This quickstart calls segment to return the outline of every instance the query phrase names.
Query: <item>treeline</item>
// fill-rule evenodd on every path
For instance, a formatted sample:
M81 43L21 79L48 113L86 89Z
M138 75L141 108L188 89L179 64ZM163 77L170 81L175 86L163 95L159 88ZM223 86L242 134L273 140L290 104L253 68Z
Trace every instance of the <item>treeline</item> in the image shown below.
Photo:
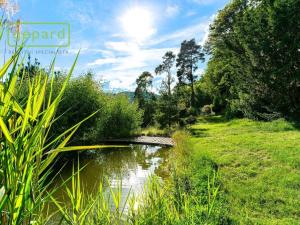
M144 72L137 81L137 87L135 95L140 107L145 110L143 125L158 123L163 127L178 123L183 124L194 121L193 116L201 112L212 113L223 113L228 117L247 117L253 119L271 120L281 117L298 119L300 114L300 0L233 0L220 11L211 26L208 39L203 48L193 40L183 42L177 57L171 52L167 52L163 58L163 62L155 70L156 74L166 74L160 89L160 93L158 97L149 91L153 77L149 72ZM205 57L209 59L207 67L203 75L199 78L196 73L198 63L203 62ZM172 72L176 68L178 84L172 86L175 76Z
M63 97L56 111L56 119L53 123L49 135L49 139L56 137L73 126L96 112L96 114L84 122L72 137L71 144L96 144L100 141L107 138L124 137L130 136L140 128L142 120L142 114L136 103L130 101L126 95L118 94L104 93L102 89L101 83L93 79L93 74L89 72L77 77L71 78L67 86ZM50 73L40 67L36 58L34 64L32 64L29 56L27 65L19 72L19 82L25 83L31 80L27 78L33 77L41 73ZM52 92L52 99L58 95L66 78L66 74L59 72L54 72L54 77L53 82L49 81L46 95L49 95L50 89ZM28 85L22 85L23 89L18 91L18 97L20 101L25 100L28 96Z
M266 119L268 120L280 117L288 117L299 118L300 110L300 22L299 18L300 12L300 0L234 0L218 13L217 17L210 28L210 33L206 48L208 52L211 56L203 81L206 85L207 91L211 97L216 110L223 111L229 116L244 116L256 119Z
M164 75L159 91L158 95L154 94L152 87L153 75L149 72L146 71L141 74L136 81L137 86L135 92L135 99L138 103L140 109L144 110L143 123L143 127L154 125L158 125L163 128L177 125L184 126L185 124L194 122L196 120L195 116L200 112L200 107L209 102L209 98L204 94L200 94L199 85L197 81L198 76L197 72L199 62L204 62L205 56L203 47L196 43L195 39L182 42L179 54L177 56L171 51L166 52L162 59L162 63L156 67L155 72L156 75ZM178 82L175 82L175 77L174 72L176 69L176 73Z

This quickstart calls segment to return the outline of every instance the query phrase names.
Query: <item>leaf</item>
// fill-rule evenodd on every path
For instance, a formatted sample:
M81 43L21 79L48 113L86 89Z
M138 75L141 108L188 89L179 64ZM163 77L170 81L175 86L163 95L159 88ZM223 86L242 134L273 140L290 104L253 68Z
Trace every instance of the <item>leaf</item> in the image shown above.
M96 149L111 148L124 147L129 147L127 146L108 145L95 145L93 146L73 146L58 148L50 151L45 154L51 154L57 152L76 151L85 150Z
M12 56L5 64L0 70L0 78L2 78L5 74L12 63L19 55L23 47L21 46L15 54L13 55Z
M8 129L1 116L0 118L0 127L4 135L9 142L13 143L13 138L12 138Z
M0 203L3 198L5 193L5 188L3 185L0 190Z
M30 114L31 107L32 95L32 87L30 87L28 100L27 101L27 105L25 110L25 114L23 122L21 131L21 135L23 135L25 131L25 129L28 123L28 121Z

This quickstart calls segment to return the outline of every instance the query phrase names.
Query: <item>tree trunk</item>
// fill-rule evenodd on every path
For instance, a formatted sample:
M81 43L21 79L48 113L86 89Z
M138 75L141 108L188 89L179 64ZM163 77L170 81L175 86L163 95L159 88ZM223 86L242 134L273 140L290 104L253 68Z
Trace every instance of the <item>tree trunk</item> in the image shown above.
M168 94L170 98L171 95L171 73L169 70L167 80L168 90Z
M191 105L194 109L195 105L195 98L194 85L194 81L192 78L191 85Z

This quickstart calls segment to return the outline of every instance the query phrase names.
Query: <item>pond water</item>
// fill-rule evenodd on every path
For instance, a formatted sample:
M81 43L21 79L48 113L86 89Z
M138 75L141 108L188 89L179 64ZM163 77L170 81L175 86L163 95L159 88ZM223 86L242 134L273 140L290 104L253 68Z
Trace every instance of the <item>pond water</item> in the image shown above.
M136 197L143 189L150 175L154 174L164 179L167 175L164 165L167 161L169 152L167 148L157 146L141 145L130 145L127 147L88 151L80 154L79 157L79 165L82 170L80 173L81 185L84 189L84 192L92 194L97 192L99 185L103 180L108 179L112 188L117 188L120 184L122 187L122 198L121 202L124 203L126 196L130 193L134 193ZM59 175L54 181L54 186L58 186L62 184L63 181L71 177L74 163L76 168L77 159L71 160L64 166ZM61 201L66 201L66 194L63 188L54 194L55 198Z

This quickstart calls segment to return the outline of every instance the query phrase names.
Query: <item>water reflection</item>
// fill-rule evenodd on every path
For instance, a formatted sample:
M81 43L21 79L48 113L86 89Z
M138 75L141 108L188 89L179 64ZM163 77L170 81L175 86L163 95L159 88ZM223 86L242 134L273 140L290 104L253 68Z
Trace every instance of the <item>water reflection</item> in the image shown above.
M166 176L165 170L163 165L166 163L168 156L167 148L157 147L159 146L135 145L131 145L125 148L116 148L92 151L88 151L83 154L80 154L79 158L80 168L84 167L80 173L81 175L81 185L84 189L86 193L96 193L100 182L103 182L104 178L109 178L112 187L117 187L122 182L122 195L126 196L129 192L137 194L141 192L150 174L155 174L163 178ZM59 177L55 181L54 186L61 185L62 181L68 179L72 174L73 160L70 160L61 172ZM63 191L59 191L55 194L57 199L65 199L65 194ZM74 160L76 165L76 160Z

